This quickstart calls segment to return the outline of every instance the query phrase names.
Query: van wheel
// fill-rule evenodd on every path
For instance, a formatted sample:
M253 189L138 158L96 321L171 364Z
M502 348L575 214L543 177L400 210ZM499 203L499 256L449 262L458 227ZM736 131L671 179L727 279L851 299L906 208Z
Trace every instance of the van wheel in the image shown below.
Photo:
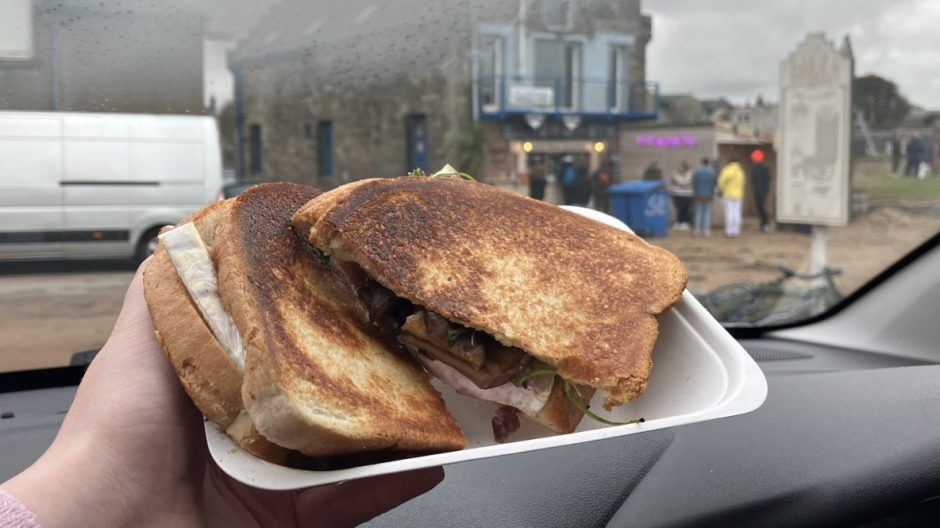
M140 263L154 253L158 243L159 227L154 227L144 233L139 240L135 253L135 257L138 263Z

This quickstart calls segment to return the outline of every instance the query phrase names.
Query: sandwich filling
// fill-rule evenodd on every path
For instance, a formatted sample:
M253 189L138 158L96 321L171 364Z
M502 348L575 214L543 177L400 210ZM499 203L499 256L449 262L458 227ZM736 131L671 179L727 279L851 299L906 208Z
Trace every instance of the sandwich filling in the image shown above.
M530 416L538 414L548 401L555 376L526 376L527 373L548 367L517 347L506 346L487 333L458 325L435 313L418 307L395 294L368 276L357 263L331 259L330 264L343 274L367 309L369 320L391 341L397 341L407 350L431 373L462 394L516 408Z
M194 224L188 223L158 235L180 279L202 318L224 351L240 372L244 372L245 349L239 332L231 315L225 310L219 292L217 277L208 249ZM226 433L240 443L252 439L252 422L246 410L242 408L235 420L226 429Z
M240 334L231 315L224 308L219 292L217 277L207 248L194 224L188 223L177 227L159 236L177 273L206 324L234 364L243 372L245 352Z

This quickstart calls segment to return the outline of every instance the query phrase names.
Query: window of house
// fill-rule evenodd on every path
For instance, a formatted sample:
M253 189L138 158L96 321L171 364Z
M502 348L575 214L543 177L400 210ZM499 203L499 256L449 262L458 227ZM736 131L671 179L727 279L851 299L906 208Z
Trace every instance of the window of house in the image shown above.
M333 175L333 130L331 121L319 121L318 126L317 142L318 144L318 175L321 177L329 177Z
M614 111L623 111L629 108L628 96L629 92L629 76L628 71L629 58L627 46L613 46L610 53L609 64L610 96L610 108Z
M581 47L579 43L559 40L536 39L534 49L534 74L537 83L553 86L556 91L556 99L563 108L572 109L577 106L579 93L578 93L580 77Z
M480 103L484 111L497 111L500 105L501 85L503 81L503 38L496 35L483 35L480 39L477 76L479 84L479 91Z
M31 59L33 55L32 16L31 0L3 0L0 4L0 60L20 60Z
M250 126L249 132L250 152L250 165L252 174L260 174L262 171L262 146L261 125L254 124Z

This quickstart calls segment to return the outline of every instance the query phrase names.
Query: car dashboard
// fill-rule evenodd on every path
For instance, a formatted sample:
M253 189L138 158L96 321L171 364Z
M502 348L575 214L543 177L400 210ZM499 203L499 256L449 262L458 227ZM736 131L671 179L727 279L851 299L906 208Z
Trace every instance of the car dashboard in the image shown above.
M445 481L432 491L369 522L371 527L474 526L737 526L801 526L862 525L879 519L922 518L940 510L931 500L940 493L940 421L931 418L940 415L940 364L829 346L769 338L740 341L768 376L769 392L766 404L751 414L619 438L448 466ZM0 481L29 466L52 441L76 389L72 386L0 393L0 442L5 456L0 457Z
M853 295L834 311L806 324L767 332L734 330L735 336L761 368L768 381L768 398L758 410L743 415L575 445L449 465L445 480L433 490L365 524L371 527L502 526L515 527L856 526L860 527L933 525L940 516L940 387L940 324L925 324L940 312L940 254L937 236ZM75 367L0 375L0 482L31 464L52 441L71 402L84 367Z

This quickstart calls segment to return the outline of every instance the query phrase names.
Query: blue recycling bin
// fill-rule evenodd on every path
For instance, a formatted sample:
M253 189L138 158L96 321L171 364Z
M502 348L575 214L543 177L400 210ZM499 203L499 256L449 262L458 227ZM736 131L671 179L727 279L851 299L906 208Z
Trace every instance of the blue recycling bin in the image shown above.
M625 223L638 235L646 237L664 237L668 235L669 215L669 194L664 180L639 180L619 183L609 187L610 205L611 214Z

